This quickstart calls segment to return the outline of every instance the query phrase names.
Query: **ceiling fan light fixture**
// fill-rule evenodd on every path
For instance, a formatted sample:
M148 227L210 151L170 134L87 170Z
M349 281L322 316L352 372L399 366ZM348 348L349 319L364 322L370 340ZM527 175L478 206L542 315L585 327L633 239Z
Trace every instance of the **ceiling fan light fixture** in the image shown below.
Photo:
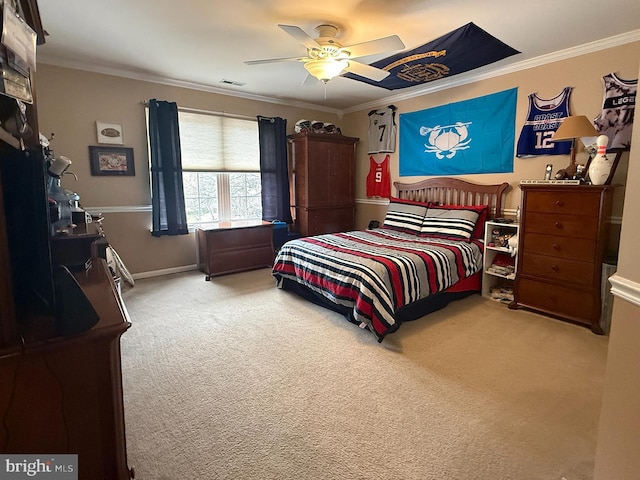
M334 59L328 59L324 60L315 60L307 61L304 65L305 69L314 77L326 83L333 78L341 74L348 66L348 61L341 59L340 60Z
M339 30L335 25L325 24L320 25L316 28L317 38L312 38L298 26L279 24L278 26L307 49L307 57L277 58L263 60L245 61L245 63L251 65L287 61L293 61L302 62L309 75L305 79L303 85L307 84L309 79L315 78L325 83L346 71L358 76L379 82L389 75L388 71L358 61L359 58L384 53L391 50L400 50L404 48L404 44L397 35L385 37L350 45L345 47L336 38Z

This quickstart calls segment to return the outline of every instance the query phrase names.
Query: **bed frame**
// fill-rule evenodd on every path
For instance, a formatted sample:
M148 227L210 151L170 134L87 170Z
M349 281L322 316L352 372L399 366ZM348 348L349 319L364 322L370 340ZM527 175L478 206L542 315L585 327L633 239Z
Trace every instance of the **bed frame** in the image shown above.
M480 185L454 178L444 177L436 177L414 183L406 183L394 182L398 198L423 202L437 202L444 205L490 205L489 218L500 218L503 213L504 196L511 186L507 183L492 185ZM482 270L471 277L445 291L434 294L402 307L396 313L396 319L399 323L415 320L443 308L452 301L464 298L480 291ZM311 302L340 313L349 321L357 323L353 319L351 308L331 302L321 295L290 279L283 279L282 285L283 289L292 291ZM464 286L459 285L464 282Z
M398 198L422 202L432 202L444 205L489 205L489 218L498 218L503 216L503 197L510 188L509 184L505 182L500 184L488 185L481 185L454 178L444 177L436 177L413 183L393 182Z

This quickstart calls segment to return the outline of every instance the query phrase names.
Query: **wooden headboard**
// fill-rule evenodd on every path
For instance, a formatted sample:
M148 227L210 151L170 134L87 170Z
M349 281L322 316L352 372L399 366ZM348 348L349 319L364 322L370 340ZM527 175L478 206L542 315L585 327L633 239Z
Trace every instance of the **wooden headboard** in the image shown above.
M510 188L509 184L505 182L500 184L490 185L481 185L454 178L444 177L436 177L413 183L394 182L397 197L404 199L422 202L435 202L448 205L490 205L489 217L494 218L502 217L504 196Z

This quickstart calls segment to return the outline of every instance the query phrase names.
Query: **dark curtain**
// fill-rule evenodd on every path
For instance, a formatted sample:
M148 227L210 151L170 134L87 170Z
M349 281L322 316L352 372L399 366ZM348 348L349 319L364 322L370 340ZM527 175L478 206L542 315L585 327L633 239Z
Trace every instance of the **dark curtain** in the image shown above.
M272 118L258 116L261 179L262 193L262 218L266 221L281 221L289 224L293 223L290 210L289 182L287 153L286 120L279 117Z
M177 104L173 102L159 101L151 98L148 105L149 109L149 135L151 162L152 207L153 224L152 231L152 236L175 235L188 234L182 178L182 171Z

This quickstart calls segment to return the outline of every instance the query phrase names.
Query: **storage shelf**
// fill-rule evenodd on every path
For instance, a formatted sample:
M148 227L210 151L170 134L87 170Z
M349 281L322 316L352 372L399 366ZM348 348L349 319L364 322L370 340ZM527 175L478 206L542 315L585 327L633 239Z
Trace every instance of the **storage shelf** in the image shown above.
M498 247L486 246L485 249L488 250L492 250L502 252L509 253L509 249L505 247Z
M488 271L490 270L485 270L484 272L485 274L504 279L509 280L515 280L515 273L507 275L502 275L494 272Z
M496 300L492 294L492 290L507 287L511 288L516 277L517 254L512 256L512 253L509 248L501 246L490 246L489 244L495 242L494 230L498 229L500 235L507 235L519 237L519 223L503 223L488 221L485 225L483 269L482 290L482 296ZM504 255L509 254L513 260L514 272L505 275L491 270L490 269L498 255ZM500 303L510 303L501 297Z

